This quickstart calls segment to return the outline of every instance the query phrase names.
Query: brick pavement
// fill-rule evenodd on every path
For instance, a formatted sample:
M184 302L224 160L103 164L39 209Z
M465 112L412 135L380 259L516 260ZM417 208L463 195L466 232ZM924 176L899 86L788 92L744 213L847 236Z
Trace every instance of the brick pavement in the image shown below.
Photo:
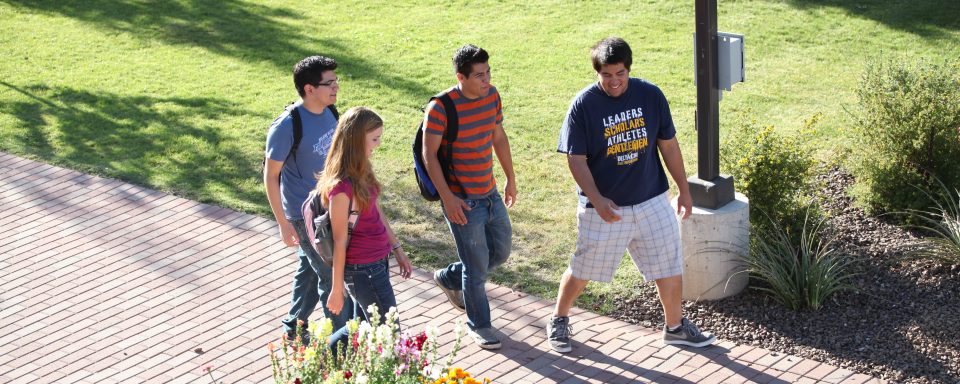
M295 257L276 239L275 222L113 180L48 165L0 152L0 337L0 382L114 383L140 382L209 383L201 368L212 363L218 383L259 383L272 381L266 343L279 337L279 318L286 313ZM682 383L694 382L843 383L880 382L874 378L818 362L724 341L713 347L698 350L661 346L657 331L576 309L572 317L576 333L573 353L561 356L545 347L544 325L553 303L493 284L488 286L493 314L505 342L501 351L483 351L467 340L456 362L477 377L486 377L502 383L632 383L637 382ZM393 276L404 328L419 330L429 323L449 332L460 312L453 312L427 272L417 270L408 281Z

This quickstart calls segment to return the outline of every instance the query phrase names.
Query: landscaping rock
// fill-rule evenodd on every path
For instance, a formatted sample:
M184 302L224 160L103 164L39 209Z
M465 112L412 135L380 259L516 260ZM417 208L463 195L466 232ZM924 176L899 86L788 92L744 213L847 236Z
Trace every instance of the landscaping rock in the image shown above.
M856 290L838 293L818 311L791 311L761 292L749 289L737 296L712 302L684 303L684 313L702 328L730 341L812 359L893 382L920 383L960 383L960 266L942 264L934 261L906 259L898 248L916 239L915 235L893 224L889 218L869 216L855 206L845 190L853 184L853 177L839 169L832 169L817 178L822 184L821 203L830 216L829 223L837 230L837 245L856 262L851 266L856 274L851 282ZM644 284L633 298L619 300L618 310L612 316L628 322L661 327L663 322L661 308L652 284Z

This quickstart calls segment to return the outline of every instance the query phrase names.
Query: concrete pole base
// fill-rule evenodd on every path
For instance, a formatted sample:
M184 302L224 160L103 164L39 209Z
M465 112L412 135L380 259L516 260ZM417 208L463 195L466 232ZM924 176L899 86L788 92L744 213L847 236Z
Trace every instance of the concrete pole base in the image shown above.
M736 193L734 200L716 210L694 207L692 215L680 223L684 265L683 288L683 299L695 301L706 300L716 300L734 295L742 291L748 284L748 273L738 273L745 269L743 258L749 251L749 200L742 194ZM677 207L677 198L672 199L673 206Z

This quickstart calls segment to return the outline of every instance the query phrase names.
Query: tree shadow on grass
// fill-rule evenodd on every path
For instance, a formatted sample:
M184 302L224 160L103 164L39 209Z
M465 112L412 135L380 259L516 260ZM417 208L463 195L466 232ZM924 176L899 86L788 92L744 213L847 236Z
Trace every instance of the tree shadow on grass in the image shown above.
M199 47L214 53L254 63L267 62L286 72L291 71L294 64L304 57L316 54L328 55L336 59L341 67L357 79L367 80L421 99L433 92L420 84L391 74L392 70L354 55L348 45L331 39L323 39L302 33L300 29L286 24L288 20L309 19L311 24L323 23L322 15L307 15L297 10L250 3L236 0L208 1L189 0L183 1L146 1L72 0L62 1L12 0L8 2L22 9L74 18L102 29L127 33L141 39L159 41L166 44Z
M879 22L892 28L907 31L928 38L943 38L948 37L947 31L960 31L960 2L953 0L864 0L860 1L840 0L789 0L788 3L798 8L806 10L824 7L832 7L844 9L849 13Z
M231 102L208 98L129 96L42 85L21 87L0 81L0 89L5 88L23 95L24 100L0 104L0 114L12 115L18 122L7 139L9 145L20 147L22 151L56 163L61 163L88 172L103 174L143 185L150 185L203 201L234 201L251 207L261 205L263 198L259 192L238 187L244 179L249 179L255 166L243 142L226 134L214 124L223 118L250 113Z

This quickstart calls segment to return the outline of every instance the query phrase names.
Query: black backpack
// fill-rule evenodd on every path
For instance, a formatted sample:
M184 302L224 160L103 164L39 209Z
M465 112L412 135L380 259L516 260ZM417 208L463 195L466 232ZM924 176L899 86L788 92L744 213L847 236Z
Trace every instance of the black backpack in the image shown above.
M294 161L296 161L296 153L303 135L303 128L302 119L299 110L293 102L284 109L289 112L292 117L293 131L293 141L290 152L284 162L285 163L291 156L294 157ZM335 120L339 120L339 113L335 105L331 104L327 108L332 114ZM261 168L262 177L266 172L266 157L265 156L262 161Z
M440 148L438 152L438 161L445 176L452 172L453 156L453 142L457 139L459 126L457 111L454 102L446 91L431 97L430 101L439 100L443 104L446 115L447 126L443 137L446 141L446 145ZM423 149L423 133L426 123L422 120L418 126L412 146L416 180L421 196L430 202L440 200L439 194L427 171L422 155Z

